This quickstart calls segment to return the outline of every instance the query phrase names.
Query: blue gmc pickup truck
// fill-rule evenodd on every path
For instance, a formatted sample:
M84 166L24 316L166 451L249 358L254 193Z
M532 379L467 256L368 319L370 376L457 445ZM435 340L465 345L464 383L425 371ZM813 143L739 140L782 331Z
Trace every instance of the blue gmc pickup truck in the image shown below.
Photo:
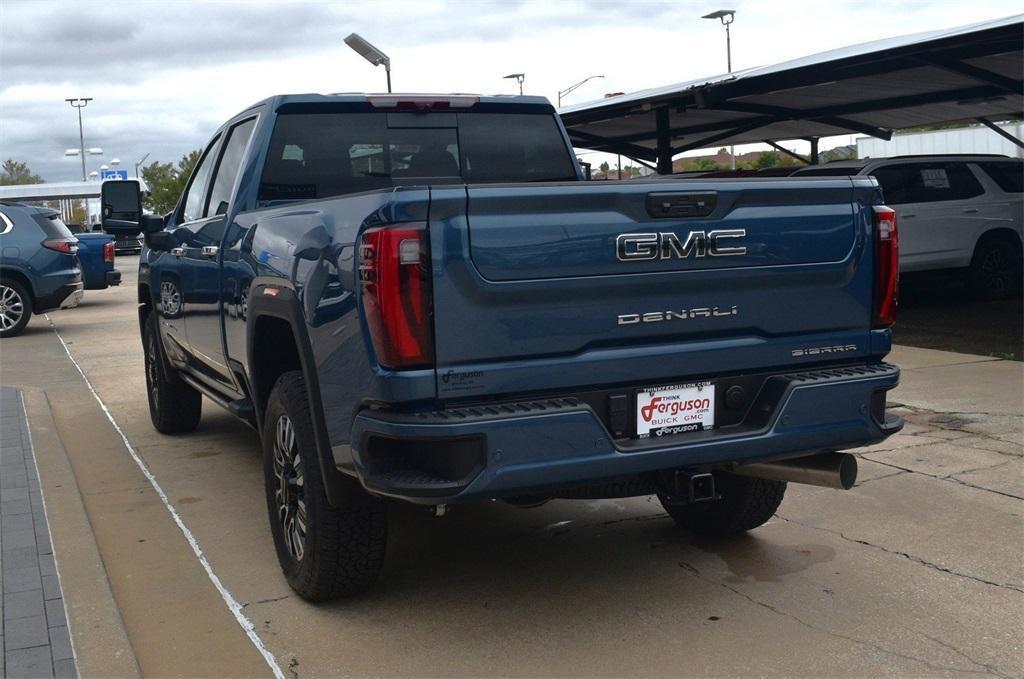
M146 234L137 290L150 410L158 431L183 434L199 426L203 395L257 428L263 445L266 499L277 556L289 585L313 602L370 588L383 565L389 501L415 502L440 512L452 503L496 499L528 507L552 498L597 498L656 494L676 522L694 532L724 535L756 528L774 515L789 481L848 489L856 478L856 462L844 449L879 442L903 425L886 411L886 392L896 386L900 371L883 360L890 349L897 280L897 224L873 178L584 181L561 122L545 98L349 94L278 96L257 103L225 123L208 144L174 212L164 218L141 214L137 183L103 184L103 226L109 233Z

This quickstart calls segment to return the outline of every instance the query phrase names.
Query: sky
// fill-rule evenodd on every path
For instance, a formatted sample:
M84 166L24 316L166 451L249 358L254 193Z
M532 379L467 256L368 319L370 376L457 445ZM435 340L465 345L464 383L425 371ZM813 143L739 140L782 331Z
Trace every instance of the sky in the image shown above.
M223 121L260 99L277 93L385 92L385 74L344 45L343 37L356 31L390 56L395 92L467 92L489 94L517 92L515 81L501 78L509 73L525 72L524 93L556 99L557 92L591 75L601 75L562 100L566 104L723 73L726 69L724 28L700 16L721 8L737 10L731 33L734 70L778 62L855 43L1003 17L1019 12L1019 3L1007 0L890 2L774 0L417 0L349 0L342 2L201 2L197 0L78 1L0 0L0 158L24 161L47 181L81 180L80 159L64 156L64 150L79 147L77 115L65 98L93 97L83 112L86 147L102 147L104 155L87 157L87 172L116 157L133 175L137 160L170 162L205 144ZM831 144L850 143L851 137L838 137Z

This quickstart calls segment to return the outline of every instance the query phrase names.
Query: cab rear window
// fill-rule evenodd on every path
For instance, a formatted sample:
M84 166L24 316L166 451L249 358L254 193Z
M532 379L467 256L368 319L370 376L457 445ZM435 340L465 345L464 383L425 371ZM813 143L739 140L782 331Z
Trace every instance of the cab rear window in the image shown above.
M404 185L505 182L566 181L577 179L573 157L552 113L469 112L416 114L385 112L311 112L280 113L276 121L260 186L259 199L262 204L280 200L313 199Z

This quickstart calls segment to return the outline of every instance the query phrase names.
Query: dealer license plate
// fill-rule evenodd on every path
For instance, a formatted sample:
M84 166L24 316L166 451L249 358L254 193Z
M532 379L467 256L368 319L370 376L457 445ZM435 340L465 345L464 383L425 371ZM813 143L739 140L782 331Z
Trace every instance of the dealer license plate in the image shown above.
M636 433L638 438L648 438L711 429L715 421L715 385L709 382L685 384L638 390L636 401Z

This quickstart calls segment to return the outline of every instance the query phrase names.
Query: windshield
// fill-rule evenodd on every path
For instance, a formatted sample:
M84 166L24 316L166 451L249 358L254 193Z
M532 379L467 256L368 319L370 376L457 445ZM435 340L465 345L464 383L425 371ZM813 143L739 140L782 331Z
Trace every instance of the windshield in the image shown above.
M261 181L259 199L264 204L272 201L320 198L402 185L507 182L569 181L578 179L572 156L552 113L434 113L420 114L385 112L305 112L280 114L277 119Z

